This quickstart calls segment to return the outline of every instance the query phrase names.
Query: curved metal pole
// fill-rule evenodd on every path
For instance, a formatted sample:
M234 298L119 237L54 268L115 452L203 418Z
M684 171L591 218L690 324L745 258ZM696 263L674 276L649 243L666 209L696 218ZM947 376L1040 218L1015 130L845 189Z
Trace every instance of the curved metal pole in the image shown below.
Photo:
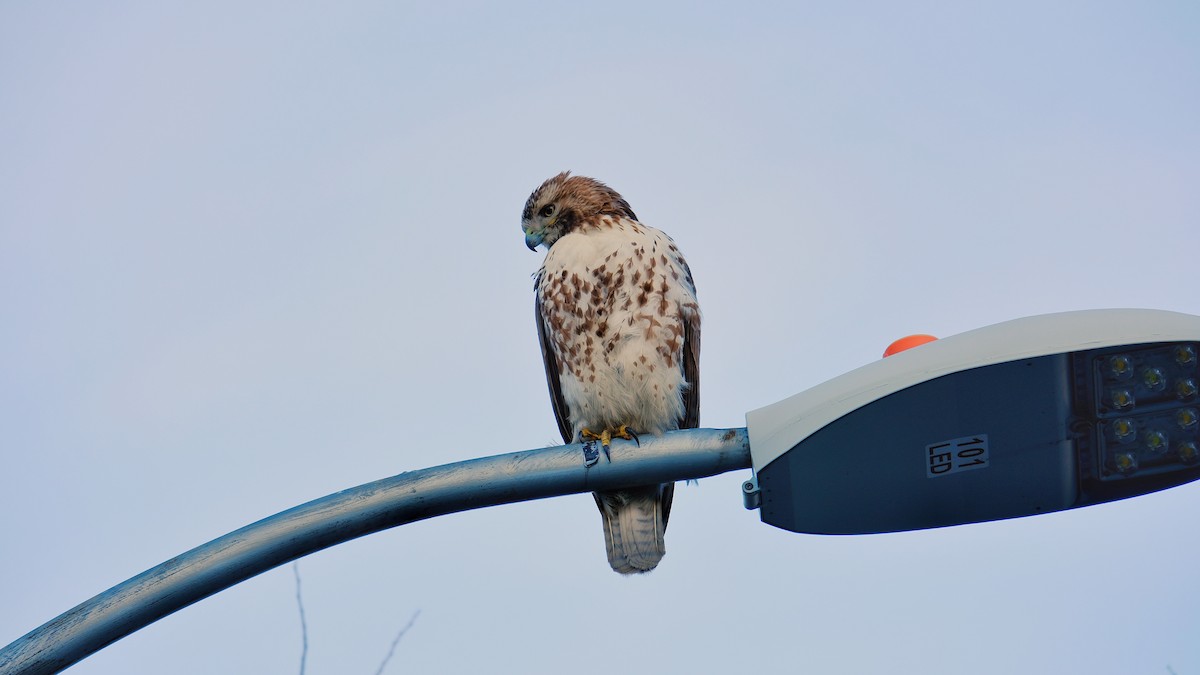
M375 532L427 518L484 507L562 495L705 477L752 466L746 428L685 430L641 439L640 447L631 442L614 441L610 461L596 454L595 443L566 445L481 458L406 473L352 488L300 505L230 533L154 567L78 605L0 650L0 675L54 673L169 614L259 574L309 554Z

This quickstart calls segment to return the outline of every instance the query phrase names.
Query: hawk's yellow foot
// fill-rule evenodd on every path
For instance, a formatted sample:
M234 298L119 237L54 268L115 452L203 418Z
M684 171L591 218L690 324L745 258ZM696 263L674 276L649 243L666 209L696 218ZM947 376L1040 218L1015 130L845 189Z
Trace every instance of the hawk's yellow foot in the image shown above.
M587 428L581 429L580 434L581 438L585 440L599 440L603 448L606 450L610 447L612 438L620 438L626 440L633 440L640 445L640 441L636 433L629 429L628 425L622 425L615 430L606 427L599 434Z
M621 438L625 440L634 440L640 447L640 440L637 434L626 425L621 425L620 427L611 433L611 437Z
M611 442L611 431L605 427L599 434L585 427L580 432L581 440L590 441L599 440L603 448L608 449Z

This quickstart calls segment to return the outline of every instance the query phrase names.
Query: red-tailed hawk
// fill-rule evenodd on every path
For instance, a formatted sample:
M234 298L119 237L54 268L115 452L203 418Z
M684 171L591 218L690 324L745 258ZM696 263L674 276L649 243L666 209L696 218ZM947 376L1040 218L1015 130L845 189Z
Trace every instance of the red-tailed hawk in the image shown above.
M610 438L699 426L699 377L700 313L692 276L680 251L665 233L640 223L627 202L618 193L597 180L564 172L547 180L530 195L521 217L526 244L533 251L541 243L549 250L536 278L535 314L553 408L565 443L599 438L606 447ZM664 535L673 496L673 483L593 494L602 516L608 559L613 569L623 574L650 571L665 553Z

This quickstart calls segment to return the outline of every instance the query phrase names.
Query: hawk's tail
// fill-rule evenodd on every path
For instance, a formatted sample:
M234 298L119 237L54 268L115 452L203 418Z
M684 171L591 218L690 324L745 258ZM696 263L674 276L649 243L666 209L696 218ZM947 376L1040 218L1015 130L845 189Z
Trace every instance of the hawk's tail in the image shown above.
M612 568L622 574L647 572L655 568L665 553L665 543L664 536L673 497L674 483L663 484L617 491L593 493L602 516L608 558Z

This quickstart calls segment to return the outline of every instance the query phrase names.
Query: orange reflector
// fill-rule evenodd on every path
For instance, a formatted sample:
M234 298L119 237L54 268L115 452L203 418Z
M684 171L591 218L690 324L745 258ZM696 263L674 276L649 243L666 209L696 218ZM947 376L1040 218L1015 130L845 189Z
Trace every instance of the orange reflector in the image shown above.
M890 344L884 352L883 357L885 358L900 352L937 340L935 336L924 334L914 334L899 339Z

